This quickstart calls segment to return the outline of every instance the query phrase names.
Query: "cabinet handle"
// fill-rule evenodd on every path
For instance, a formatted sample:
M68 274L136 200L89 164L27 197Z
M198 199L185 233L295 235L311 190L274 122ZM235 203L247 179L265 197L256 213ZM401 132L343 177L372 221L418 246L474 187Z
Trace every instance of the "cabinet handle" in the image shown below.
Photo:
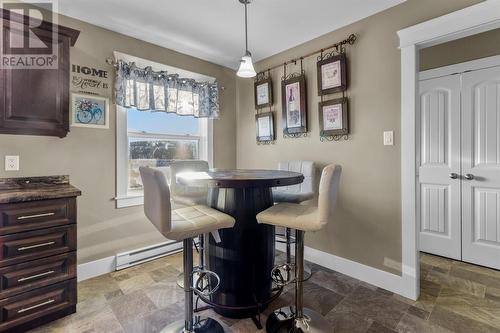
M22 220L35 218L40 217L52 216L56 214L53 212L47 212L49 213L44 213L31 215L21 216L17 217L17 220Z
M44 276L49 275L54 273L56 271L51 270L43 273L37 274L31 276L20 278L16 281L21 282L33 279Z
M23 247L18 248L18 251L22 251L31 249L41 247L47 246L55 244L55 242L53 241L49 242L34 245Z
M42 306L50 304L56 301L54 299L50 299L46 301L29 307L23 308L17 311L17 313L21 313L35 309Z

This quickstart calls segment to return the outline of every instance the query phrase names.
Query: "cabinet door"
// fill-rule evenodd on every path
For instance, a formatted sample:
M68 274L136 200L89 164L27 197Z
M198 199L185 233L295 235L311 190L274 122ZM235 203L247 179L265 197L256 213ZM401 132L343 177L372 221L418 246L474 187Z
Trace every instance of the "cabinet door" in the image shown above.
M460 260L461 256L460 185L460 91L461 87L460 74L422 81L420 83L420 107L417 113L417 118L419 142L417 157L417 218L420 223L419 243L421 251L427 252Z
M472 263L490 267L500 270L500 67L494 67L463 74L462 107L462 172L464 176L462 183L463 231L463 260Z
M58 43L58 69L4 69L0 71L0 89L1 93L0 102L0 133L44 135L64 137L69 129L69 41L68 37L60 36Z

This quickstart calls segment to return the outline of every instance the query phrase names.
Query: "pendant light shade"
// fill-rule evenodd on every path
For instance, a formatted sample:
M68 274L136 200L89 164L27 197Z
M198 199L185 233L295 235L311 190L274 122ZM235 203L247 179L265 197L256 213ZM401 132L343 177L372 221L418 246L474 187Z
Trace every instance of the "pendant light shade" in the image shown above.
M256 72L254 68L253 63L250 52L248 52L241 58L240 63L240 65L237 74L237 76L244 78L251 78L256 76Z
M244 4L245 8L245 47L246 45L245 51L245 55L241 59L239 68L237 72L237 76L244 78L251 78L257 76L254 68L252 59L251 54L248 49L248 45L247 12L247 6L250 2L250 0L239 0L240 3Z

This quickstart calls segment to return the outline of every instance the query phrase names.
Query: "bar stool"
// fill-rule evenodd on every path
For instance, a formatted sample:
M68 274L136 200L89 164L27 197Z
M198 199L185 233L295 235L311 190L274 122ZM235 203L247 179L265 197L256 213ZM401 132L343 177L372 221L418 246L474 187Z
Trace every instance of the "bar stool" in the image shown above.
M325 167L322 172L319 189L318 207L288 203L279 203L258 214L257 222L296 229L296 247L295 266L296 271L295 286L295 307L291 306L282 308L275 311L270 315L266 323L266 332L271 333L286 332L331 333L332 329L328 321L318 313L310 309L304 308L303 303L304 257L304 231L317 231L323 228L333 217L342 167L332 164Z
M315 183L315 163L312 161L302 161L299 160L295 161L283 161L279 162L278 169L280 170L297 172L302 173L304 177L304 181L300 184L290 186L274 188L273 191L273 199L275 203L285 202L290 203L296 203L298 204L313 199L314 195L313 187ZM291 263L291 244L295 242L295 236L290 228L284 228L285 234L285 241L280 240L282 236L277 236L277 241L283 243L284 241L286 248L286 261L287 267L283 267L283 271L287 272L288 277L288 268Z
M181 172L201 172L209 170L209 166L207 161L199 160L178 160L170 163L170 187L172 199L175 203L186 206L203 205L207 203L207 198L208 188L204 188L187 186L177 183L176 179L176 175Z
M209 170L209 165L207 161L201 160L176 160L169 165L170 189L173 202L182 206L186 206L205 205L207 202L208 190L207 188L193 187L184 185L177 183L176 177L178 173L185 172L203 172ZM199 254L199 264L197 268L203 269L205 264L205 254L204 250L205 246L205 235L201 233L198 237L198 242L194 244ZM194 279L198 281L199 274L195 273Z
M194 318L193 301L193 238L201 234L215 232L219 229L232 228L235 222L233 217L206 206L201 205L171 210L170 191L163 172L149 167L139 167L144 189L144 210L147 217L158 230L167 238L173 240L183 241L183 285L185 296L185 318L170 325L163 329L161 333L202 333L206 332L215 333L223 333L224 329L217 321L211 318ZM205 271L201 272L212 280L219 281L219 277L213 272ZM213 293L218 288L218 284L207 295Z

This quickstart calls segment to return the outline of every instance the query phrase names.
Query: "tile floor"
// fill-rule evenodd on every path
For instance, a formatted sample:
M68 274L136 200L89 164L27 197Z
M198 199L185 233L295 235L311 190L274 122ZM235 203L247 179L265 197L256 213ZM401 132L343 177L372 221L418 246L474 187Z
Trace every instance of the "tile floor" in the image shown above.
M415 302L335 272L313 265L313 276L305 285L305 305L323 314L332 323L332 333L369 333L412 332L435 333L463 332L467 333L500 332L500 272L430 255L422 254L421 259L421 297ZM158 332L170 322L183 318L183 292L174 283L182 266L182 256L177 254L121 271L94 278L80 283L78 287L79 300L77 313L32 331L30 333L61 332L67 333L114 332L129 332L133 333ZM240 320L221 318L208 309L208 314L220 320L228 333L248 333L259 332L250 319ZM293 301L293 291L286 291L270 308L276 308Z

